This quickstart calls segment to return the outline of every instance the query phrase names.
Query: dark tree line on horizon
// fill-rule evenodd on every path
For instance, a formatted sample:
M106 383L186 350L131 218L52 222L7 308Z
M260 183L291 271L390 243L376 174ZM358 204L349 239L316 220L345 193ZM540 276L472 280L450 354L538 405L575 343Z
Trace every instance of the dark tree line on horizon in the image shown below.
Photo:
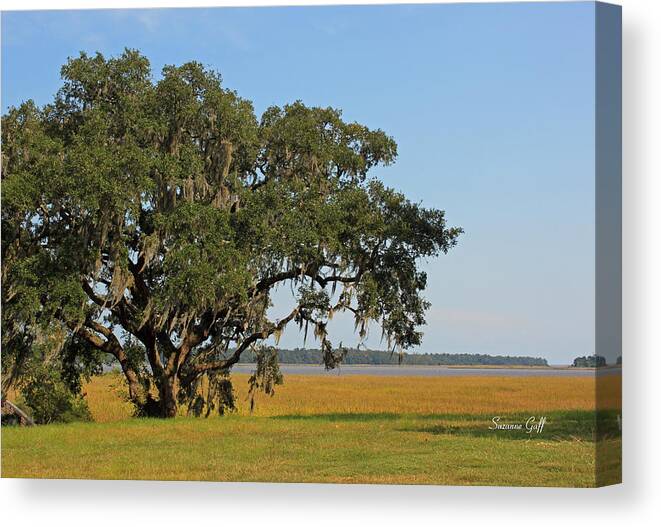
M547 360L539 357L519 356L508 356L481 354L470 354L462 353L458 354L440 353L406 353L398 354L380 350L358 349L348 349L346 355L343 360L343 364L378 365L478 365L501 366L548 366ZM322 351L318 349L295 348L293 349L277 349L278 359L281 364L322 364ZM249 363L255 363L257 358L253 353L247 352L240 362Z

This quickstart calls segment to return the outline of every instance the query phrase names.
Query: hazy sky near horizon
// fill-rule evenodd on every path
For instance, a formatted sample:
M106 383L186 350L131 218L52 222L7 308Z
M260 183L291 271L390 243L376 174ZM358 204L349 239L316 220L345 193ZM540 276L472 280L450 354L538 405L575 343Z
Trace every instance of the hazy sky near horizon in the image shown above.
M2 12L2 111L31 97L40 105L49 102L60 85L59 66L82 50L116 56L124 47L137 48L151 60L156 78L163 65L197 60L221 72L225 85L254 102L258 114L272 104L280 105L300 99L307 104L342 108L346 119L382 129L395 138L400 148L396 165L377 169L378 177L425 206L445 209L449 223L466 229L457 247L445 256L423 263L430 280L425 296L432 302L421 351L543 356L551 363L568 363L576 356L594 353L594 3L539 3L362 6ZM330 326L334 343L356 344L352 321L342 317ZM279 345L289 347L302 346L302 338L294 328L286 332ZM380 330L373 326L367 346L381 349Z

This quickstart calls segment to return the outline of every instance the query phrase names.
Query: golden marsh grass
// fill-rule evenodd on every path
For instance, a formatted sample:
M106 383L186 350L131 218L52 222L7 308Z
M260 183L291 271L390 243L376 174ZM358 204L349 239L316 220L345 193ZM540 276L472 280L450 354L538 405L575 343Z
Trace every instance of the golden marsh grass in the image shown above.
M343 413L448 414L476 414L554 411L559 410L591 410L595 408L595 396L596 382L594 377L502 377L480 376L442 377L393 377L362 375L286 375L284 384L277 387L273 397L257 394L253 416L309 415ZM125 390L121 375L109 374L93 379L84 389L94 420L98 422L111 422L131 417L132 406L124 400ZM618 409L621 398L621 376L611 375L599 379L600 384L608 395L601 403L604 408ZM235 374L233 378L239 415L249 414L247 374Z

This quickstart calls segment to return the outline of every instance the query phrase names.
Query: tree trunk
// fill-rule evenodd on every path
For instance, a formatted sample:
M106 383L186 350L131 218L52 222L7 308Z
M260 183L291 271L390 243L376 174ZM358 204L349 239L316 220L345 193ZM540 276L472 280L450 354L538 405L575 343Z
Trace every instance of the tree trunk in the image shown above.
M168 377L162 378L159 384L159 400L161 408L161 413L162 417L167 418L175 417L177 413L176 384L176 376Z
M145 404L145 391L138 378L138 376L134 370L128 367L126 363L121 364L124 375L127 381L129 393L129 398L135 405L139 407Z

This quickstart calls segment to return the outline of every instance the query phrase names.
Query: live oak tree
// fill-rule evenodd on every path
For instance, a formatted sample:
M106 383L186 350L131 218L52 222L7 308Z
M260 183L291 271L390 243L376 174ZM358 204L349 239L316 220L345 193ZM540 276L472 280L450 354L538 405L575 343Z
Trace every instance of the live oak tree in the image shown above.
M79 364L98 353L116 359L126 379L129 397L143 414L172 417L181 403L197 414L233 407L229 370L249 348L259 357L251 388L270 392L280 380L275 353L265 344L293 323L319 340L326 368L337 366L346 351L332 345L326 327L335 312L351 312L361 339L370 321L377 321L393 351L419 345L427 303L421 295L427 276L417 268L420 259L444 253L454 246L462 229L447 227L443 211L422 207L368 175L373 166L391 164L396 158L396 142L382 131L343 121L339 110L304 106L302 102L267 109L258 121L251 103L222 86L220 75L195 62L164 67L158 81L152 78L149 61L134 50L112 59L82 54L62 67L63 84L52 103L40 108L29 100L2 117L2 244L3 366L8 383L34 358ZM293 293L292 311L278 319L270 317L273 290L284 285Z

